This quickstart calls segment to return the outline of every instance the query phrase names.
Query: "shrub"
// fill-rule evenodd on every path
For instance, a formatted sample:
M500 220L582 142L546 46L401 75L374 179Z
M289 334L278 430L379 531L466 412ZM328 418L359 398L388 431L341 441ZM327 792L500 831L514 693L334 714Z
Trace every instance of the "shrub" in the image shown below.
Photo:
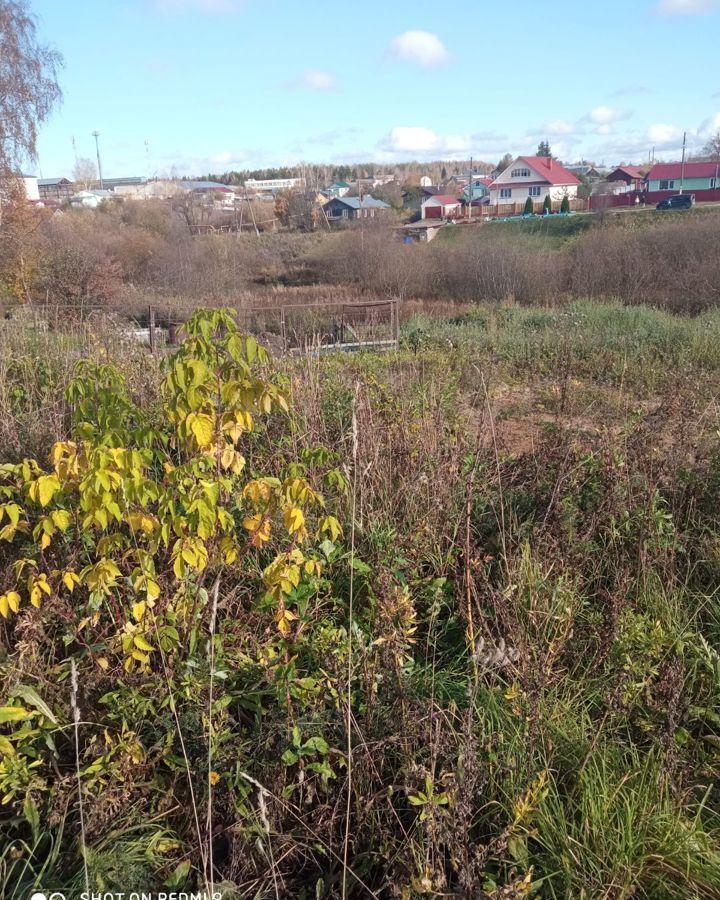
M533 214L534 210L534 204L532 199L529 195L525 201L524 212L525 215L529 215Z
M561 213L570 213L570 203L568 195L564 195L562 199L561 205L560 209Z
M550 214L552 211L552 203L549 192L545 197L543 203L543 214Z

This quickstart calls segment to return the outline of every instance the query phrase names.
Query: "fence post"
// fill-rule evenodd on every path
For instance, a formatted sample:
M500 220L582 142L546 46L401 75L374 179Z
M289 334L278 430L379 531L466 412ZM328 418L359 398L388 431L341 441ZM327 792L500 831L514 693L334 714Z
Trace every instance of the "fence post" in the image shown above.
M149 336L150 352L154 355L157 349L156 342L155 308L151 305L149 308Z
M287 339L286 330L285 309L284 305L280 310L280 315L281 333L283 348L283 353L287 353Z
M395 299L392 303L392 319L393 339L395 343L395 349L399 351L399 299Z

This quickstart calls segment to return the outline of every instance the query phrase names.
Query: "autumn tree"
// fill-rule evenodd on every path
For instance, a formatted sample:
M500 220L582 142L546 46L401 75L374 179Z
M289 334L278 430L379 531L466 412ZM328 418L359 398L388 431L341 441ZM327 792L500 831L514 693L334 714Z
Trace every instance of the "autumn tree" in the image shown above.
M87 189L91 183L97 180L97 169L95 164L92 159L81 157L76 160L73 170L73 179L76 184L80 185L83 189Z
M0 177L8 177L19 170L24 160L35 160L38 128L48 117L53 107L60 98L61 92L57 82L57 70L63 62L59 52L37 41L35 18L29 12L27 0L0 0Z
M703 149L703 155L716 162L720 162L720 129L713 136L709 138Z
M499 161L495 170L501 172L509 167L513 161L514 157L510 154L506 153Z

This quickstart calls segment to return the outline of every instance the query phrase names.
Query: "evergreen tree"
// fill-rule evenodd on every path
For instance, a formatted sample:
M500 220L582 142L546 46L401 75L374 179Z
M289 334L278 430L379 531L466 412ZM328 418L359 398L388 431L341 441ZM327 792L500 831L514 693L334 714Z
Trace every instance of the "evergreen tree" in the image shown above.
M543 214L550 214L552 211L552 204L549 192L545 196L543 204Z
M534 210L534 206L532 198L528 196L525 202L524 211L524 215L533 214Z
M570 213L570 204L569 199L566 194L562 199L560 210L561 213Z
M551 149L549 144L545 139L539 143L537 150L536 155L542 157L552 157Z

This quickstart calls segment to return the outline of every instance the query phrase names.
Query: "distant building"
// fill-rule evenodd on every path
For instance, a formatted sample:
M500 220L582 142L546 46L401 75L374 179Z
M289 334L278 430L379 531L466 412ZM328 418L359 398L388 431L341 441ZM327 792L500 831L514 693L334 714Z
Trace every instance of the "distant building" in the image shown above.
M428 176L421 176L419 183L421 187L429 187L433 185L432 179Z
M440 194L428 197L422 204L421 209L421 219L438 218L452 218L460 215L462 204L456 196Z
M508 204L524 204L529 196L534 202L543 202L549 194L551 201L560 202L565 195L570 199L577 198L577 190L580 183L578 177L551 157L531 156L522 156L515 159L490 185L490 203L499 205Z
M72 181L64 177L39 179L38 184L39 195L41 200L51 200L61 202L70 198L75 193L75 188Z
M637 166L620 166L609 173L606 180L619 185L624 185L626 191L632 190L637 191L642 190L644 186L645 171Z
M26 199L29 201L36 202L40 200L40 195L39 191L38 180L36 176L22 175L21 177L23 182Z
M647 174L645 181L649 195L655 193L660 195L659 200L665 195L682 192L695 194L697 200L707 200L720 199L720 162L709 161L704 162L664 163L655 164Z
M391 208L388 204L369 195L365 195L362 199L355 197L334 197L322 207L330 222L366 218L374 218L387 212Z
M249 179L245 181L244 186L246 190L257 192L270 192L274 193L283 190L287 190L298 189L305 186L302 178L286 178L284 179L271 179L261 180Z
M94 209L98 207L103 203L113 199L114 195L110 190L84 190L73 194L70 198L70 205L75 208L87 208Z
M580 164L569 165L565 167L568 171L579 177L583 177L590 181L596 181L602 179L603 175L594 165L582 163Z
M344 181L335 181L326 189L325 193L326 193L333 197L346 197L351 188L350 184Z
M489 190L492 183L492 178L485 176L474 176L471 183L464 188L461 194L461 199L465 202L473 202L483 200L489 196Z

